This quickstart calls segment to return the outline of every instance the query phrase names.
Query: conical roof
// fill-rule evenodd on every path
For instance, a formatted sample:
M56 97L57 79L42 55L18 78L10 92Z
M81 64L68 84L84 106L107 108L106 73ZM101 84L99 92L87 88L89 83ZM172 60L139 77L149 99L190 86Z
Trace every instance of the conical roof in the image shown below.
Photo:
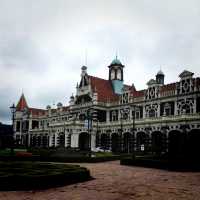
M163 71L161 70L159 70L157 74L158 75L164 75Z
M24 95L23 92L18 103L16 107L17 112L18 111L22 111L24 108L28 108L28 106Z
M112 60L111 65L116 65L114 64L118 65L122 65L121 61L117 58L117 55L115 59L113 59L113 62Z

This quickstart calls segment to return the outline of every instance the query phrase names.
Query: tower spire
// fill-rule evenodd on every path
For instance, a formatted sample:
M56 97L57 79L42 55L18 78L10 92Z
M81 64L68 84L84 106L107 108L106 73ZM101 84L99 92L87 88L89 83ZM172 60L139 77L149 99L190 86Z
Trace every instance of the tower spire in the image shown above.
M19 111L23 110L24 108L28 108L28 105L25 98L24 94L22 92L22 94L17 104L16 109Z
M116 61L118 58L118 53L116 49Z
M87 55L88 57L87 52L87 47L85 50L85 66L87 66Z

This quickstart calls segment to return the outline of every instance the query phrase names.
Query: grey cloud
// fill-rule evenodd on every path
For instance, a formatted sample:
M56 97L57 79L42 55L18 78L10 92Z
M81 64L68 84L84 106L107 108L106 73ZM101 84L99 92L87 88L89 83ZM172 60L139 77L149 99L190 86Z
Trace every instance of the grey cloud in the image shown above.
M45 57L42 57L40 50L36 45L29 37L25 36L19 36L12 34L14 35L12 35L8 37L1 37L0 40L0 59L2 67L6 67L9 71L12 68L24 68L28 71L32 72L36 72L36 73L44 71L46 67L46 62Z
M178 74L185 68L194 72L199 76L200 28L200 2L197 0L186 1L180 0L159 1L149 0L131 0L117 1L112 0L108 1L104 0L100 1L88 0L83 1L75 0L64 0L56 1L52 0L34 1L21 0L17 1L5 0L0 0L0 73L7 73L0 76L0 121L9 122L9 107L13 101L17 102L23 86L25 95L30 106L45 108L47 104L60 101L64 104L67 104L69 95L75 92L76 83L80 77L80 69L81 65L85 64L85 48L89 52L87 57L88 73L105 78L109 77L107 67L115 56L117 50L119 58L125 65L125 82L131 84L133 81L138 89L144 88L147 81L154 76L161 66L166 75L166 82L178 81ZM8 77L12 80L7 81Z

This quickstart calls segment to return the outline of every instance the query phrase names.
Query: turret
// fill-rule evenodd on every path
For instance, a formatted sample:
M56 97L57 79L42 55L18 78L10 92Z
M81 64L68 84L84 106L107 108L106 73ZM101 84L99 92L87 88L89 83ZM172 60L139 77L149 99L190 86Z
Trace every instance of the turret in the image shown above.
M113 89L116 94L122 94L123 84L123 72L124 64L123 66L121 62L117 57L116 55L116 57L111 63L108 67L109 69L109 79L112 83L112 85Z
M157 72L159 73L156 74L156 83L163 85L164 85L164 77L165 75L164 74L161 70Z

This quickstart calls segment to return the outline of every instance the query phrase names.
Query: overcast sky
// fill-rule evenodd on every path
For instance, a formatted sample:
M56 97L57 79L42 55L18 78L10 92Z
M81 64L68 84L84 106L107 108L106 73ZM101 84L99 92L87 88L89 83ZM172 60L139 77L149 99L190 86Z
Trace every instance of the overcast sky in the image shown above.
M9 107L13 102L16 104L23 90L29 106L34 107L45 108L46 105L61 102L65 105L68 104L69 96L74 93L76 84L80 79L80 67L86 63L85 55L87 50L87 59L88 73L97 76L108 79L108 66L117 53L120 60L125 65L124 74L125 83L130 84L134 83L137 89L142 89L146 88L146 82L155 76L160 67L166 76L164 82L169 83L179 80L178 75L185 69L192 71L196 76L200 76L200 0L194 0L86 0L0 0L0 121L7 123L10 121L10 112Z

